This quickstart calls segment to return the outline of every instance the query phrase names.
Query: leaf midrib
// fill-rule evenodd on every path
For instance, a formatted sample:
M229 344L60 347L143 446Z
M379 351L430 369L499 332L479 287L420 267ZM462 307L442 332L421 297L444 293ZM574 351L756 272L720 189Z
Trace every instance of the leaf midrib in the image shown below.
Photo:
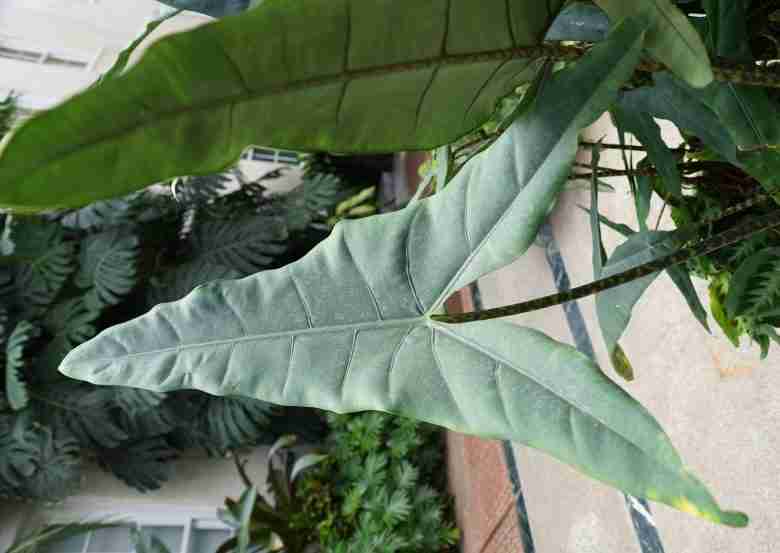
M347 70L332 74L288 83L262 91L252 91L223 97L217 100L193 104L187 107L160 112L154 111L152 117L140 121L111 134L102 136L90 141L81 143L68 150L48 158L45 162L22 168L9 177L9 181L24 174L30 177L47 169L46 164L61 161L84 150L106 142L114 141L143 127L148 123L154 125L185 115L229 105L235 106L239 104L267 97L289 93L304 89L325 87L337 83L392 74L399 74L419 71L444 66L453 66L485 63L516 59L541 58L547 51L543 46L530 46L491 50L467 54L447 54L408 62L369 67L363 69ZM237 79L242 81L242 89L244 84L241 74L237 73Z
M434 323L434 329L439 331L456 341L478 351L494 360L501 365L511 368L557 397L566 401L568 405L575 408L580 413L597 422L606 430L619 436L644 454L654 459L669 470L685 474L684 466L670 466L664 456L658 457L653 451L649 451L610 425L606 423L600 418L586 409L576 401L566 396L559 390L553 388L548 384L540 380L536 376L525 371L514 362L491 350L487 349L484 345L449 330L444 325ZM558 353L554 350L553 354Z
M382 329L418 325L428 325L431 321L426 315L412 318L389 320L380 320L361 323L353 323L341 325L333 325L296 329L267 333L255 334L232 338L187 344L104 358L89 359L93 363L113 362L129 359L162 354L231 344L235 345L239 343L287 337L315 334L322 334L369 329Z

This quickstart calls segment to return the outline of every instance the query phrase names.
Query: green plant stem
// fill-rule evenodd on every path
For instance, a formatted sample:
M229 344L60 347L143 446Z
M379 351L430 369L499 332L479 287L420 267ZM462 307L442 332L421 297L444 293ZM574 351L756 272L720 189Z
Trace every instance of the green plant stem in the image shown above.
M740 64L719 62L712 65L713 73L715 80L737 84L769 88L780 88L780 72L755 63ZM536 46L511 50L528 50L528 54L536 54L536 56L530 55L525 57L545 57L557 61L572 61L578 59L587 52L589 46L575 45L567 45L563 43L547 42ZM643 61L637 66L637 71L649 73L655 73L669 70L664 64L652 61Z
M607 149L622 150L644 152L646 151L645 147L640 145L628 145L622 146L619 144L603 143L599 143L588 141L581 140L579 143L580 146L587 148L597 147L601 149Z
M745 239L759 232L780 226L780 210L775 210L769 214L753 219L733 228L713 236L689 247L684 247L669 255L609 277L563 292L512 305L476 312L447 315L432 315L432 319L442 323L458 324L492 319L522 314L573 301L613 288L684 262L699 256L708 254Z

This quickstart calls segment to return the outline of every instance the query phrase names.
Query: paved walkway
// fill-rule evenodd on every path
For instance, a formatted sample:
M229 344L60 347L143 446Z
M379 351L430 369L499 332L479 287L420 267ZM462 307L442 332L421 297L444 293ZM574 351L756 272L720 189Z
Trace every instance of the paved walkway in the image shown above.
M695 474L708 484L723 507L744 510L751 516L751 525L742 531L718 526L657 504L646 505L581 475L552 459L523 446L452 435L450 441L450 469L464 536L464 553L511 552L570 553L678 553L775 552L780 528L780 356L775 348L767 361L759 362L757 350L748 345L736 352L711 319L712 336L700 326L667 276L662 274L639 302L622 344L637 371L635 382L619 383L648 408L661 423ZM576 205L589 205L588 191L565 191L535 247L514 264L480 280L478 287L484 307L493 307L544 295L592 280L590 228L587 217ZM596 318L592 297L578 302L513 318L517 323L534 327L595 357L603 367L610 368ZM636 226L627 186L616 180L616 193L602 195L600 210L612 220ZM609 124L604 119L590 130L590 138L616 141ZM604 228L605 244L609 252L623 239ZM620 168L620 160L605 153L601 160ZM706 306L706 283L695 283ZM511 516L505 513L510 503L516 507ZM660 205L654 205L655 216L660 212ZM664 217L661 227L670 225Z

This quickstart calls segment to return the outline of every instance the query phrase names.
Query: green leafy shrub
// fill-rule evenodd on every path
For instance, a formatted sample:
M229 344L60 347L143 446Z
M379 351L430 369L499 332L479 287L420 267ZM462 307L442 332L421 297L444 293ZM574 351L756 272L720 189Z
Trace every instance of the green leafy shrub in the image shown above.
M157 489L169 476L178 450L196 447L218 454L242 445L271 442L277 434L294 431L317 441L324 426L317 414L303 410L286 410L246 397L216 397L193 391L162 393L119 387L99 388L62 377L55 368L72 348L93 337L101 329L137 315L160 302L180 299L199 285L217 279L237 277L290 262L328 234L327 220L354 191L337 177L314 173L288 195L272 195L264 188L268 179L247 183L226 194L230 173L184 180L175 187L92 204L82 209L39 216L2 216L0 334L5 382L0 398L0 495L54 500L73 491L78 484L81 460L90 459L140 491ZM360 202L370 204L374 198L362 198Z
M218 511L219 518L237 534L221 545L217 553L277 550L292 553L319 551L330 553L367 553L371 551L402 553L453 551L460 534L454 525L451 504L446 498L446 475L440 470L443 450L443 433L435 427L380 413L366 413L358 415L328 415L331 430L326 443L326 454L311 453L297 457L288 451L295 442L295 436L283 436L269 449L265 498L243 468L246 463L236 458L236 465L247 488L239 499L226 499L224 508Z
M315 536L323 551L335 553L359 553L371 551L381 551L402 553L452 551L459 538L459 530L454 526L453 511L446 495L445 472L441 470L443 459L443 434L434 427L411 420L378 413L368 413L359 415L329 415L331 433L328 438L328 456L320 465L304 474L296 492L297 501L302 502L304 512L296 523L299 528L315 528Z

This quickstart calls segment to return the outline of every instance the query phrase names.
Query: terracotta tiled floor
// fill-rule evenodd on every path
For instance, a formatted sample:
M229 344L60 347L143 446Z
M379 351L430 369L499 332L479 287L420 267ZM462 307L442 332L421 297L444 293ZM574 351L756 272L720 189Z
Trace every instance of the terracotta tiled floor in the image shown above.
M462 553L522 553L523 551L515 499L501 442L449 432L447 437L450 486L456 500L457 519L462 532Z
M523 553L516 499L506 463L503 443L495 440L486 440L449 431L447 436L448 456L448 466L450 486L456 500L456 512L459 526L462 532L462 553ZM447 301L447 312L473 311L473 304L471 295L466 288Z

